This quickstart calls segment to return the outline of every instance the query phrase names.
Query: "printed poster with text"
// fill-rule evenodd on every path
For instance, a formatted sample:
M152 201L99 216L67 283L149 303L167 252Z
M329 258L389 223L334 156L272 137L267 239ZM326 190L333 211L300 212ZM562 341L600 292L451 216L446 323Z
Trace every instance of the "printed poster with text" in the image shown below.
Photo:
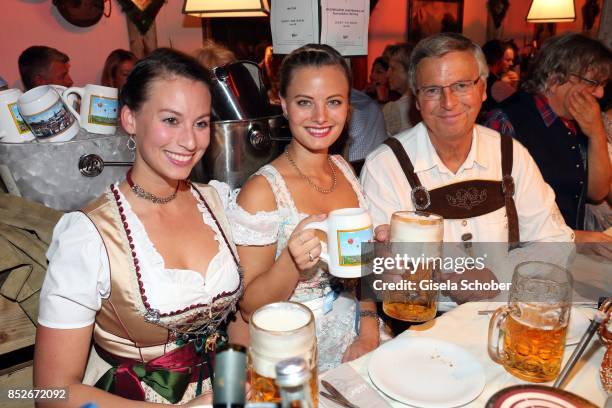
M270 19L273 44L273 50L275 54L288 54L297 48L306 44L313 43L319 43L319 37L318 0L273 0Z
M321 18L322 22L321 33L321 43L330 45L338 50L344 56L367 55L368 47L369 0L321 0Z

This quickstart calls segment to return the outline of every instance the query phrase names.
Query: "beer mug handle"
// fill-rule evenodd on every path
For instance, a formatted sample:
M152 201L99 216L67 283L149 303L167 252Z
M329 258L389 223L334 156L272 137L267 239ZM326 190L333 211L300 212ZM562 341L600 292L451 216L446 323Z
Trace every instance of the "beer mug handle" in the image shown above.
M78 94L81 99L81 103L83 103L83 98L84 92L83 88L75 87L71 87L62 92L61 97L64 103L69 110L76 118L79 123L81 121L81 117L80 113L73 108L72 104L69 100L69 96L72 94Z
M313 222L305 225L303 229L313 229L320 230L326 233L327 235L328 231L328 225L327 221L321 221L319 222ZM328 252L324 252L322 248L322 250L320 256L321 259L329 265L330 261L329 254Z
M505 364L505 359L503 356L503 344L505 333L505 325L506 319L510 312L509 306L502 306L495 311L490 320L488 334L488 353L492 360L499 364Z

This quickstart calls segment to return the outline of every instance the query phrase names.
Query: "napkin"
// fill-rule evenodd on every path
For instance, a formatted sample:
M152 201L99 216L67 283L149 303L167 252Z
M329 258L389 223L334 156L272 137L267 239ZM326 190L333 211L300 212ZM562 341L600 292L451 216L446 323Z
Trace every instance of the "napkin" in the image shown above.
M389 407L389 405L370 384L368 384L349 364L343 364L338 367L322 374L319 378L324 379L330 383L352 403L360 407L369 408L378 408ZM319 395L319 406L326 408L338 408L339 405ZM326 391L323 386L319 383L319 391Z

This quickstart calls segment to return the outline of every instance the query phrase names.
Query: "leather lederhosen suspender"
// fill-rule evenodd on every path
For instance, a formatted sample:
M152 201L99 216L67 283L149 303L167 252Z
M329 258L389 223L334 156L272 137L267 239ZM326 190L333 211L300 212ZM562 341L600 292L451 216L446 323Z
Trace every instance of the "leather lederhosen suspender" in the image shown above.
M399 141L393 137L387 139L384 143L390 147L397 159L412 189L411 196L414 207L418 210L426 210L440 215L446 219L459 219L472 218L492 212L505 206L508 222L508 241L512 249L520 242L518 216L513 196L514 192L514 182L511 175L513 162L512 139L509 135L501 135L502 181L482 180L471 180L451 184L434 189L430 191L422 185L405 150Z

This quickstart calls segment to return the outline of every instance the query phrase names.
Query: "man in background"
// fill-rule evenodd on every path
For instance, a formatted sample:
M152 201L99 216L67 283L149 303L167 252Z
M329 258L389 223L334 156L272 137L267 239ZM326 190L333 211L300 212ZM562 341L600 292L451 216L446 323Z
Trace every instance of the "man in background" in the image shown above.
M612 57L609 49L599 42L580 34L570 33L549 39L537 55L529 76L522 89L503 102L498 109L489 113L485 125L504 134L512 136L525 146L537 164L545 180L554 190L557 204L568 226L575 230L577 242L612 242L611 238L599 232L584 231L585 203L589 200L596 202L606 198L610 185L610 160L608 155L606 132L597 100L602 98L611 72Z
M27 91L37 86L51 84L69 87L73 85L73 81L69 73L70 65L68 56L57 49L45 46L31 46L22 52L18 60L18 65L21 78L24 86L24 90Z

